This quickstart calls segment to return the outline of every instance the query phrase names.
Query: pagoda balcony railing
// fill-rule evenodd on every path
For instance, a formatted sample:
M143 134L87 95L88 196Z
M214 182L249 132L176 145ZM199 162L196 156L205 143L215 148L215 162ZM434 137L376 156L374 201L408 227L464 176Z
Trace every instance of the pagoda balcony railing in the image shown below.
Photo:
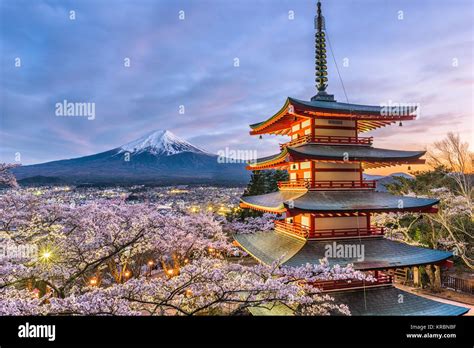
M277 220L274 222L275 230L286 233L291 234L308 239L330 239L337 238L360 237L382 236L384 233L384 228L372 226L368 228L356 228L334 229L321 229L311 230L311 228L295 222L289 223L284 220Z
M356 288L376 286L391 284L393 281L393 276L389 274L378 271L376 275L373 275L376 281L350 279L346 280L338 280L318 281L313 283L314 286L319 288L323 291L331 291L347 289Z
M280 189L313 189L317 190L340 189L376 189L376 180L341 180L319 181L312 181L312 179L295 179L297 180L282 181L277 183Z
M280 148L282 149L288 146L294 146L309 143L333 144L348 145L372 145L373 137L362 137L340 136L318 136L306 135L290 141L286 143L280 144Z
M293 223L287 223L286 221L282 220L276 220L275 222L274 220L275 230L279 231L296 235L300 237L307 238L309 237L310 233L310 228L307 226L305 226L295 222Z
M335 229L317 229L310 234L310 238L321 238L319 239L332 238L359 237L376 236L384 236L384 227L379 227L372 226L368 228L357 228Z

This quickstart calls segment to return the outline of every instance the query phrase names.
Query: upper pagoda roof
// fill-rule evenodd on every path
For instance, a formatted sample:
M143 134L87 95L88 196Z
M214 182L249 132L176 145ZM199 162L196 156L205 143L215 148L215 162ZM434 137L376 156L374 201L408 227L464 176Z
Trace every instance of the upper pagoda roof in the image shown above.
M365 163L364 168L370 168L379 167L388 164L394 165L412 163L424 163L424 161L419 159L427 151L410 151L375 148L369 146L351 145L324 145L312 143L291 147L284 147L280 153L270 156L257 159L248 165L248 169L255 170L268 168L277 165L281 165L289 161L289 155L293 161L310 159L324 161L344 161L344 157L348 161L361 161Z
M372 130L402 120L411 120L415 118L417 107L409 105L405 106L401 105L376 106L345 103L338 102L334 100L317 100L305 101L294 98L288 97L283 106L278 112L266 120L261 122L249 125L252 129L251 134L288 134L291 128L292 123L299 119L315 118L328 118L358 120L358 130L361 132Z
M364 260L359 262L357 258L328 258L329 266L336 265L345 266L353 263L354 269L364 270L386 269L438 263L453 256L451 252L418 247L380 237L373 238L337 240L337 244L341 246L359 244L364 247ZM283 265L296 267L308 264L319 264L319 260L325 258L326 246L332 241L324 240L305 240L275 231L267 231L247 234L238 234L234 235L235 240L252 256L264 264L270 264L277 262Z
M379 212L416 211L420 212L429 210L433 206L440 202L435 199L421 198L402 196L398 196L383 192L367 191L338 191L334 190L320 191L300 191L284 190L261 195L249 196L245 196L241 198L242 206L267 211L280 213L290 209L297 209L305 211L324 213L340 212L341 213L364 212Z

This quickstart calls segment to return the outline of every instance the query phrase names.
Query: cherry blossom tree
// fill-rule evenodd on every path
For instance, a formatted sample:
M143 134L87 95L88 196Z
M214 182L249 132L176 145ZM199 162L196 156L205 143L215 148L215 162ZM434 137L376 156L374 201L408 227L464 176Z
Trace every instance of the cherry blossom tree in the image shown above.
M15 177L11 172L11 169L19 166L19 164L0 163L0 186L4 185L8 187L18 187L18 184Z
M265 213L261 216L251 217L247 217L242 220L236 219L229 221L225 224L225 229L232 233L237 233L242 234L249 233L253 233L261 231L271 231L274 227L274 221L276 218L276 214Z
M361 279L366 276L348 267L330 267L323 261L321 265L308 265L297 268L281 267L277 264L269 266L262 265L246 266L234 262L226 257L233 248L230 237L223 232L221 224L209 215L186 215L175 213L160 213L153 204L128 204L122 200L97 201L77 206L58 201L50 194L39 196L11 189L0 196L0 241L5 252L0 256L0 315L53 314L87 315L231 315L243 313L249 308L285 306L296 314L349 314L346 306L334 303L330 297L322 294L314 283L320 280ZM26 245L35 246L36 255L10 254L11 250L18 250Z

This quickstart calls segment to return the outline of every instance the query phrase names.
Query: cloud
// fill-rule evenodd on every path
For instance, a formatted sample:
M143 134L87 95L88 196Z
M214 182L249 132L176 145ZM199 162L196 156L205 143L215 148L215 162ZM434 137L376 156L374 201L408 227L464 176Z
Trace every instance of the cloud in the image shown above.
M152 129L166 128L213 152L228 146L257 149L262 156L276 152L284 137L259 140L248 135L248 125L265 119L277 111L288 96L308 100L314 93L314 34L313 23L314 3L305 1L287 1L229 2L215 0L166 2L148 1L51 1L3 0L1 10L1 36L0 113L1 140L0 161L10 160L16 151L22 151L25 164L86 155L110 149L140 136ZM350 102L376 105L389 100L422 103L423 116L402 129L390 127L373 132L379 143L395 148L400 146L421 147L451 130L458 131L464 136L471 134L473 65L472 48L472 4L460 0L446 7L444 1L400 1L385 2L367 0L363 1L334 1L323 5L331 41ZM95 102L97 115L94 121L78 118L62 118L54 116L54 104L65 100ZM329 90L340 101L346 101L334 63L329 56ZM17 69L13 64L16 57L21 57L22 67ZM396 15L401 8L406 18L400 22ZM69 20L70 10L76 11L76 21ZM184 9L186 18L183 22L177 15ZM349 67L342 66L342 58L349 58ZM124 67L124 58L130 58L131 67ZM295 20L289 20L287 13L294 10ZM240 67L234 67L234 58L240 58ZM185 114L178 113L180 105L185 105ZM454 57L459 65L452 67ZM417 137L418 132L428 136Z

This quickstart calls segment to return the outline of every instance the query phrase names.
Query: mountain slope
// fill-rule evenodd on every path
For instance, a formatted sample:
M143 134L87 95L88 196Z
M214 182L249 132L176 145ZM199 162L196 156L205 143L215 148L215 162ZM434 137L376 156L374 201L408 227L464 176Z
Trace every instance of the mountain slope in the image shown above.
M157 130L126 144L111 150L84 157L49 162L41 164L18 167L13 172L20 181L28 178L37 177L58 179L64 182L72 183L123 184L143 183L156 184L185 184L198 183L221 184L245 184L248 180L248 174L243 163L234 164L230 163L218 163L217 156L197 147L165 130Z
M376 191L383 192L387 192L387 190L386 186L390 184L394 183L397 181L396 177L403 177L407 179L413 179L414 177L413 175L401 172L397 172L399 173L393 173L389 175L385 176L381 175L375 175L365 174L364 172L363 176L365 180L375 180L376 182Z

